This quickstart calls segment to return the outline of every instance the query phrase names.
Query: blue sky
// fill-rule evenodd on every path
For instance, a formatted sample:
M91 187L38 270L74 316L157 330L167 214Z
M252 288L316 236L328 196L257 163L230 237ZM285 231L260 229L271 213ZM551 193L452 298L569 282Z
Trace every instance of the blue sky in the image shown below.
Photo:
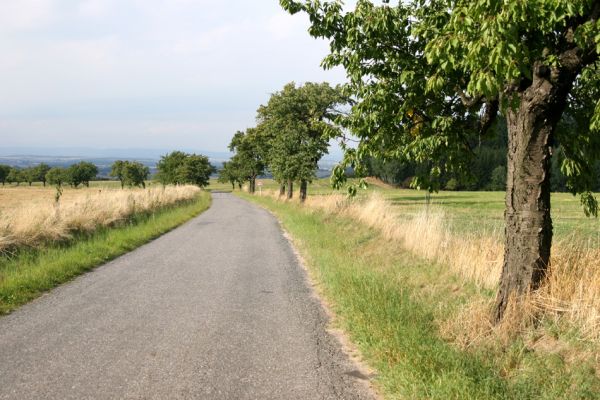
M224 151L233 132L253 126L256 108L268 100L269 94L280 89L286 82L326 81L339 84L344 78L343 70L323 71L319 63L327 53L327 43L313 39L307 34L308 20L304 15L291 16L282 11L277 0L17 0L0 2L0 138L3 146L130 148L134 147L167 149L184 148Z

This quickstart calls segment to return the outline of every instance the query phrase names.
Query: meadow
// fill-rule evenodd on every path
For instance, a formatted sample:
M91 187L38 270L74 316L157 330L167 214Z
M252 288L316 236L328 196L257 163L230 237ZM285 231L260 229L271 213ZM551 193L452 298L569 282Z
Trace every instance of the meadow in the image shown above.
M447 229L459 233L470 233L501 238L504 232L504 192L468 191L442 191L430 194L429 203L425 191L395 188L375 179L367 178L369 185L367 190L359 190L358 197L365 197L375 192L380 193L398 212L398 219L410 219L427 209L444 215L444 224ZM552 193L552 215L555 236L557 240L574 240L600 248L600 220L587 217L583 213L579 198L568 193ZM319 179L308 186L308 196L344 195L343 191L332 190L329 179ZM263 184L262 189L267 193L278 190L278 184L271 179L259 179ZM231 185L211 180L209 189L231 191Z

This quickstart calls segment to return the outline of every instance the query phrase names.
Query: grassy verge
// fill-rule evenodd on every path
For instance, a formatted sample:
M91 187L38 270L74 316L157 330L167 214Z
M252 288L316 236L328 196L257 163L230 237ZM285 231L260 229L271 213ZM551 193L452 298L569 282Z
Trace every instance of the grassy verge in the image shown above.
M510 343L478 345L464 350L442 335L441 327L460 312L465 306L493 294L479 290L455 277L443 266L424 261L399 248L396 243L384 239L379 232L349 219L301 207L294 203L281 203L266 197L242 196L267 208L276 214L293 237L297 246L305 258L322 294L332 306L337 319L334 323L347 332L369 365L377 370L376 384L386 398L439 399L589 399L600 397L600 383L593 365L584 360L569 360L549 349L540 351L523 337L513 338Z
M9 258L0 258L0 314L8 313L45 292L91 269L138 247L174 228L204 211L211 205L210 193L202 192L194 201L166 208L151 214L139 215L134 217L125 225L112 228L103 228L88 235L82 235L66 244L52 246L37 250L24 250Z

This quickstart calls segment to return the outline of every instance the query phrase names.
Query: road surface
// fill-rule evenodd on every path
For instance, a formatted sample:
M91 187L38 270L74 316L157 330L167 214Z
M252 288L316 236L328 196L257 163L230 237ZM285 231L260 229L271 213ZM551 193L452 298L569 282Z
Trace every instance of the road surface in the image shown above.
M327 318L306 282L305 275L276 221L269 213L230 194L215 193L211 208L200 216L152 242L56 289L0 320L0 399L370 399L367 386L336 340L326 332Z

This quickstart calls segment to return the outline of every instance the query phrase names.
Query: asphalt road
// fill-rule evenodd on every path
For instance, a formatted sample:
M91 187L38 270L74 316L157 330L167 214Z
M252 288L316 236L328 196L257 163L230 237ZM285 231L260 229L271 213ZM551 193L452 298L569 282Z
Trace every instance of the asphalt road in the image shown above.
M269 213L229 194L214 194L211 209L177 229L142 247L64 285L0 320L0 399L370 399L366 385L335 339L326 332L327 318L311 290L288 242L283 236L277 222Z

